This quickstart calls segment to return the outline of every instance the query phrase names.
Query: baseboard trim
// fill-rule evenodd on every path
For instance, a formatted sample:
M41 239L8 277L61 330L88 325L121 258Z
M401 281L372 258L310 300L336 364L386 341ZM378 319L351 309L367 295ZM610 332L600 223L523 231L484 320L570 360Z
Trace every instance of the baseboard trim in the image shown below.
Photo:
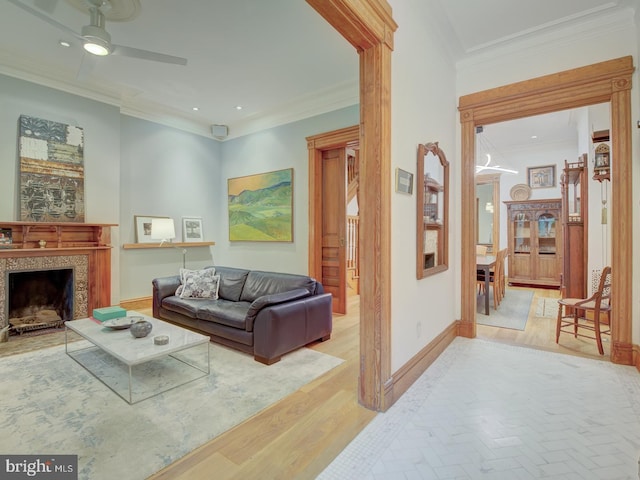
M385 387L385 399L384 412L399 398L406 392L409 388L426 370L451 343L458 335L458 327L459 321L456 321L451 324L404 365L392 376L390 388Z
M148 297L144 297L132 299L124 300L120 300L120 306L127 310L132 310L145 309L152 308L152 297L150 296Z
M640 372L640 345L635 345L634 343L633 347L633 351L632 355L633 359L633 363L638 371Z

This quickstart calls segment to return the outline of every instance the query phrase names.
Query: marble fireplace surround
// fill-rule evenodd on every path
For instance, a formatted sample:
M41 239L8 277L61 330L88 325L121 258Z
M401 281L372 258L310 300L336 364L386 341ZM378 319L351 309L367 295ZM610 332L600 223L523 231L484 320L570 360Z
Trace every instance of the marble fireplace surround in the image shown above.
M88 273L89 259L88 255L62 255L54 256L4 258L0 259L0 330L8 325L8 297L9 289L7 284L10 272L38 271L44 271L63 268L73 268L73 318L82 318L88 316Z

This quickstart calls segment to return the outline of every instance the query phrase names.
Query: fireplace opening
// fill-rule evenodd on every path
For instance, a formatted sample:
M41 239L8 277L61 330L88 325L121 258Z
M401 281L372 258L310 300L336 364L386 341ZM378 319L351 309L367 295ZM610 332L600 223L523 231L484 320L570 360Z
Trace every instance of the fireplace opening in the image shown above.
M12 332L21 333L32 330L62 326L65 320L73 320L73 307L74 293L73 268L30 271L16 271L8 272L7 293L8 317Z

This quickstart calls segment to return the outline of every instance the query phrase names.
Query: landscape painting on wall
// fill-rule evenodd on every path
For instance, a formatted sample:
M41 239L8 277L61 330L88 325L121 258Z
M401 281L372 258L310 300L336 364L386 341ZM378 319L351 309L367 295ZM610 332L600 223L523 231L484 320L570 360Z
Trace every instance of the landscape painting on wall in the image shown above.
M84 222L85 215L84 206L84 144L82 128L28 116L21 114L19 122L20 190L20 217L21 221L52 222Z
M228 179L229 241L254 241L293 242L293 168L271 172Z

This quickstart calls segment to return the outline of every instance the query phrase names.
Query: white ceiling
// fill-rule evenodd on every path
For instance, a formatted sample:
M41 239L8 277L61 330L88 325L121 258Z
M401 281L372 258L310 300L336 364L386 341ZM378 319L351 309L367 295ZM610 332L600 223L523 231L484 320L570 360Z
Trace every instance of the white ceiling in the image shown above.
M119 105L123 112L172 124L205 134L213 123L230 126L230 138L252 130L358 103L358 60L356 51L303 0L113 0L116 7L120 4L140 6L131 19L119 22L107 21L106 27L114 43L188 58L188 66L177 66L119 56L97 58L84 53L76 38L4 0L0 2L0 72ZM423 0L432 3L432 10L448 40L453 57L458 60L509 41L584 21L594 16L636 6L639 0L538 0L534 2L507 0ZM77 32L88 23L88 14L73 6L85 0L20 0ZM57 42L64 39L72 43L71 48L61 48Z

